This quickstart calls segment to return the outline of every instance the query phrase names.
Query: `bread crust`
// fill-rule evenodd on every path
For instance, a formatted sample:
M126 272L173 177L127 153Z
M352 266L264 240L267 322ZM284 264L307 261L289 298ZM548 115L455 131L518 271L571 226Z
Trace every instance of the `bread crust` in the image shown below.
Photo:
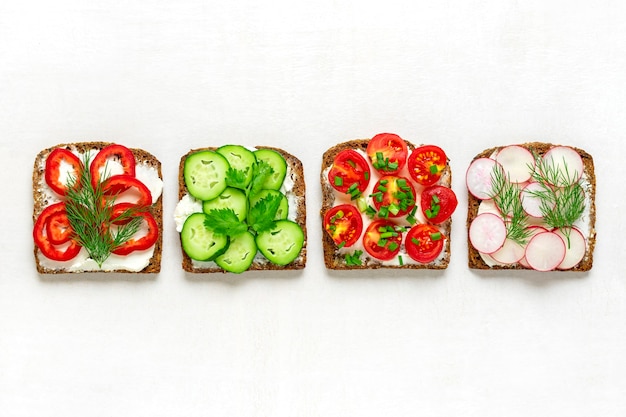
M93 150L100 150L113 142L93 141L87 142L63 143L40 151L35 159L32 178L33 188L33 224L45 207L52 203L48 199L49 194L44 190L45 178L45 160L54 149L61 148L82 153ZM153 255L145 268L137 272L122 269L108 270L71 271L64 269L51 269L42 265L39 258L41 254L38 248L34 244L34 254L37 270L40 274L93 273L131 273L152 274L160 272L161 267L163 224L163 194L161 194L155 203L150 206L149 210L158 225L159 233L155 246ZM156 169L158 176L162 180L161 162L153 155L145 150L137 148L128 148L132 151L137 164L144 163Z
M580 272L588 271L592 268L593 262L593 253L596 241L596 232L595 228L596 212L595 204L596 188L596 180L593 159L591 155L582 149L571 146L565 145L573 149L582 157L584 172L589 183L590 211L589 215L590 231L589 235L584 237L588 240L587 250L582 260L578 265L571 269L563 270L565 272L569 271ZM520 264L504 265L496 265L490 266L485 262L478 251L471 244L468 233L467 244L468 242L468 265L470 269L491 270L533 270ZM531 151L542 157L547 151L556 146L564 146L550 143L538 142L526 142L518 145ZM481 200L477 198L468 192L467 231L473 219L477 216ZM486 149L474 157L472 161L480 158L489 157L501 149L509 145L504 145Z
M444 244L443 258L436 263L418 264L409 263L402 265L386 265L364 253L362 265L347 265L344 256L336 251L336 245L324 228L323 219L326 212L333 207L335 199L334 189L330 184L324 172L331 167L336 156L343 150L350 149L365 152L370 139L356 139L340 143L326 150L323 154L320 173L320 179L322 194L322 203L320 211L323 250L326 269L341 270L377 269L381 268L390 269L427 269L442 270L448 267L450 260L450 233L452 222L452 217L438 226L446 237ZM452 179L449 159L438 184L450 187ZM409 141L404 140L410 153L416 146Z
M288 169L294 183L293 192L296 197L296 216L293 220L301 227L304 234L304 242L299 256L292 262L283 266L274 264L269 261L262 262L255 260L247 271L293 270L300 270L305 268L307 256L306 200L306 190L304 172L302 162L292 154L280 148L265 146L255 146L255 149L268 149L273 150L281 154L287 163ZM192 273L229 273L215 264L215 266L205 267L197 267L193 265L193 261L182 249L182 242L181 240L182 264L183 270ZM185 161L191 154L202 151L208 150L215 151L216 147L193 148L180 158L178 178L179 190L178 197L180 201L188 192L184 179L184 167ZM179 242L181 238L179 232Z

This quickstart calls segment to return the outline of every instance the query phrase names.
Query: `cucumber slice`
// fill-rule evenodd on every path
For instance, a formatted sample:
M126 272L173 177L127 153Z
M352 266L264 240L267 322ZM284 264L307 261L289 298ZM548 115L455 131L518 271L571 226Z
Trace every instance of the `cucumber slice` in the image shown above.
M181 244L183 249L188 256L194 260L203 261L213 260L217 256L223 253L228 248L228 237L214 234L211 230L205 227L204 222L206 215L203 213L194 213L188 217L183 225L181 232Z
M250 183L253 176L253 166L256 161L256 158L253 152L240 145L225 145L217 149L217 152L226 158L231 168L244 172L244 180L239 186L244 190Z
M279 207L273 220L279 220L286 219L288 215L289 211L289 205L287 197L279 191L273 190L264 189L255 195L250 197L250 207L252 207L260 200L267 197L269 195L278 195L282 197Z
M221 194L226 189L226 172L230 166L226 158L216 152L207 150L194 153L188 156L185 161L183 172L185 184L190 194L194 197L200 200L211 200Z
M233 210L237 216L238 220L243 222L247 218L248 205L245 193L237 188L227 187L219 196L211 200L205 201L203 203L203 212L208 213L214 209L228 208Z
M295 222L288 220L278 220L274 229L265 231L258 234L256 238L256 243L260 251L268 260L277 265L287 265L297 258L304 244L304 234L302 228Z
M231 237L229 248L221 255L214 259L218 266L229 272L237 273L241 273L247 270L254 260L257 250L254 236L249 232L247 231Z
M287 163L280 153L270 149L259 149L254 152L257 161L263 161L269 164L272 168L274 172L264 183L262 188L267 189L276 190L280 189L286 175Z

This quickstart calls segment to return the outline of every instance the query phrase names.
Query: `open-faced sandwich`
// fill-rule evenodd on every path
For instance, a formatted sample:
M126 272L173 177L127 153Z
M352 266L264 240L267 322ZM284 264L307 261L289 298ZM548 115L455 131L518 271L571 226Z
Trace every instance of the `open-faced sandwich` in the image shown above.
M33 222L34 253L37 270L42 273L116 272L139 273L155 273L160 271L162 236L162 184L161 164L152 154L140 149L130 149L122 145L104 142L78 142L58 145L41 151L35 159L33 175Z
M381 133L370 139L353 140L338 144L327 150L323 155L320 178L323 197L321 211L325 266L330 269L402 268L425 269L446 269L450 259L450 244L451 216L457 205L457 199L451 188L451 172L447 156L440 147L433 145L416 146L395 134Z
M476 269L531 269L539 271L589 271L592 266L596 234L595 227L595 179L593 158L582 149L545 143L535 142L490 148L477 155L471 163L466 174L468 193L468 231L469 267Z
M182 266L185 271L196 273L223 272L241 273L247 270L295 270L304 268L306 261L306 217L304 176L301 160L281 149L268 147L247 148L239 145L225 145L218 148L204 148L191 150L181 158L179 168L179 199L174 216L181 243L183 258Z

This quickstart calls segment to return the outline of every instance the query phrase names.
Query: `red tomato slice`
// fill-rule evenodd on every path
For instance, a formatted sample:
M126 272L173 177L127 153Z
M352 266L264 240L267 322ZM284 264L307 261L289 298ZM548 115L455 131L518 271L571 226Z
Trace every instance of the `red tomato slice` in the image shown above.
M443 247L445 236L440 232L438 228L432 225L424 224L417 224L411 228L407 234L405 242L405 247L408 254L415 261L422 263L427 263L431 262L437 258L443 249Z
M406 142L396 134L386 133L375 135L369 142L367 148L367 153L372 163L373 167L383 174L394 174L400 171L406 163L408 151Z
M70 240L68 245L64 248L56 247L50 240L46 232L47 224L50 220L50 217L58 213L66 213L65 204L60 202L45 208L36 220L33 230L33 236L35 243L45 257L57 261L67 261L75 257L80 251L81 247L75 240Z
M65 208L63 211L59 211L51 214L46 223L46 233L49 241L54 244L59 245L68 242L71 238L73 230L72 230Z
M324 228L336 244L345 247L350 247L358 240L361 235L363 224L362 218L360 212L355 206L348 204L342 204L334 207L328 210L324 217Z
M149 248L154 245L158 238L159 232L157 223L153 216L148 212L139 212L135 215L143 217L148 229L147 234L137 239L132 238L111 252L115 254L125 256L136 250L144 250Z
M61 174L65 171L74 178L75 184L77 184L80 179L83 167L82 163L78 157L69 150L62 148L55 148L48 156L46 160L44 177L46 182L51 189L60 195L65 196L67 192L67 185L62 181L67 181L67 175Z
M426 188L422 191L421 198L421 208L424 215L428 221L434 224L439 224L451 217L457 206L458 202L455 194L450 188L438 185L434 185Z
M332 166L328 174L329 183L338 191L343 193L347 193L355 188L362 192L366 189L369 183L370 175L370 169L368 164L364 157L357 152L351 149L347 149L340 152L335 158Z
M131 188L134 188L138 194L137 197L137 201L133 204L140 206L148 206L152 204L152 198L150 190L143 183L133 176L121 174L112 176L104 181L103 188L104 194L108 196L117 196L122 193L125 192Z
M381 177L376 184L371 195L374 205L379 213L379 216L384 218L391 217L398 217L403 216L412 210L416 203L414 188L411 183L407 178L388 175Z
M393 259L399 251L402 240L402 232L397 230L397 225L391 221L383 219L379 219L371 223L367 228L363 237L363 242L365 250L374 258L385 261Z
M408 167L410 175L416 182L425 186L435 184L439 179L447 163L447 157L444 151L440 148L434 145L424 145L413 150L408 159Z
M90 173L92 180L92 184L96 189L96 185L100 182L102 173L106 170L107 161L111 160L115 160L121 163L124 175L135 176L135 159L132 151L123 145L113 144L105 146L102 150L100 150L91 163L90 168Z

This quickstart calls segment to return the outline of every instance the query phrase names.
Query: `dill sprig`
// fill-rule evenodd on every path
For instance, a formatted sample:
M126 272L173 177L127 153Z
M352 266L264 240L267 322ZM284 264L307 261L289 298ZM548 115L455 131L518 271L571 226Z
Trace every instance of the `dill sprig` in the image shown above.
M500 165L496 164L491 174L492 186L492 191L491 196L496 206L501 212L506 228L506 237L521 245L525 245L530 235L530 232L527 227L527 222L528 216L522 205L520 197L520 190L518 186L510 181L510 177L505 174L504 170Z
M79 178L71 177L69 179L65 205L69 221L74 233L74 239L88 251L89 255L100 267L113 251L128 241L138 232L142 222L142 218L136 215L137 209L133 207L127 209L112 220L113 208L116 196L105 195L102 179L107 178L106 172L94 187L89 167L90 158L88 153L84 158L84 167ZM124 221L125 224L115 225L114 222Z
M554 162L550 163L545 159L535 154L536 168L533 172L532 177L542 188L529 193L533 196L540 199L540 207L545 223L551 227L562 229L569 242L569 236L574 223L581 217L585 208L585 192L580 183L578 172L570 173L567 163L563 160L563 169L558 169Z

